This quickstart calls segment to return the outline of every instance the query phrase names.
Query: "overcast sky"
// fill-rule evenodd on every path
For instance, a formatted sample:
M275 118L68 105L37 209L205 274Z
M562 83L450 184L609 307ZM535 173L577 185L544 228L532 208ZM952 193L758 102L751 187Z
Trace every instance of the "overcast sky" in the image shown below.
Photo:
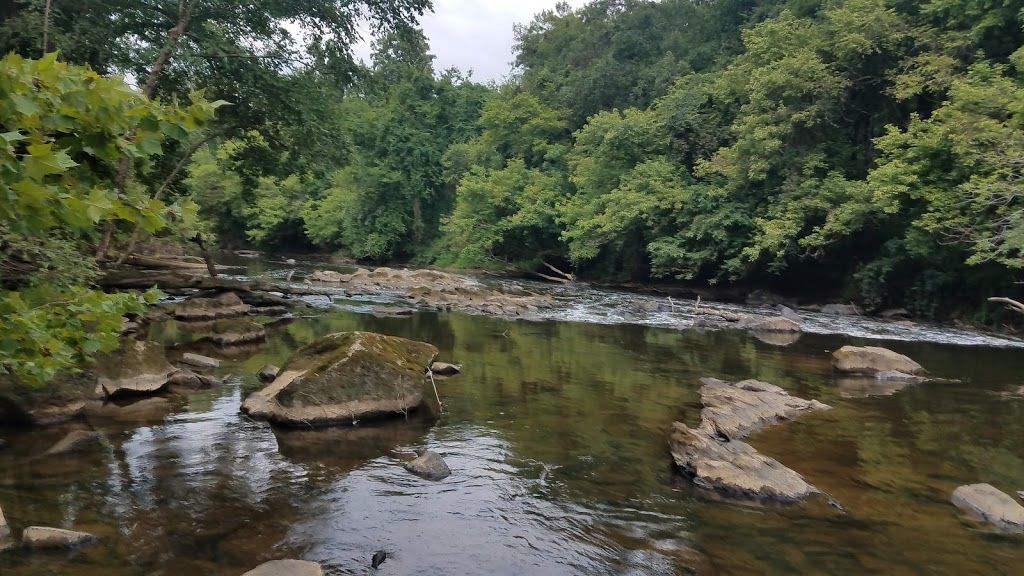
M473 71L473 79L480 82L492 80L499 81L511 71L514 23L528 23L534 15L546 9L553 9L558 0L434 0L434 12L423 17L421 24L431 46L431 53L436 56L435 69L439 71L454 66L464 72ZM353 48L357 57L369 61L370 48L368 40ZM589 0L567 0L572 7L585 5Z

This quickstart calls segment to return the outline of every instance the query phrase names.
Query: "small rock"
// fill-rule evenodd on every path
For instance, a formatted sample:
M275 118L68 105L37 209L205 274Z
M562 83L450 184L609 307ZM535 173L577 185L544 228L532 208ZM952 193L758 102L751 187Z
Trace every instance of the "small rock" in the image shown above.
M67 530L45 527L32 526L24 529L22 536L23 543L26 547L39 549L50 548L70 548L88 545L95 542L99 539L92 534Z
M285 261L285 263L289 265L295 265L297 260L290 258Z
M182 362L194 366L202 368L216 368L220 366L220 360L197 354L191 353L185 353L182 357Z
M92 431L77 430L71 432L44 453L47 456L86 451L102 447L106 444L105 438L100 432Z
M1017 493L1018 497L1024 500L1024 491L1018 491Z
M279 368L269 364L262 367L257 374L259 380L264 383L269 383L276 379L279 372Z
M10 528L4 516L2 509L0 509L0 540L2 540L10 534Z
M962 509L978 515L987 522L1003 530L1017 532L1024 531L1024 507L1015 501L1008 495L988 484L961 485L954 491L951 500L953 504Z
M452 473L446 463L441 456L434 452L429 450L423 450L417 452L419 456L414 460L406 464L405 468L409 471L425 479L437 481L441 480L449 476Z
M442 362L434 362L430 368L431 372L436 375L447 376L455 375L460 373L463 367L461 364L455 365Z
M371 567L374 569L378 569L380 565L382 565L387 558L387 554L384 550L379 550L374 553L371 559Z
M318 563L314 562L298 560L277 560L265 563L243 574L242 576L323 576L323 572L322 568Z
M779 304L777 307L782 317L790 320L795 322L799 322L803 319L799 314L792 309L787 306Z
M838 373L875 374L879 372L895 371L915 375L927 373L918 363L905 356L884 348L870 346L866 347L845 346L833 353L833 367Z
M829 304L821 307L821 313L828 314L846 316L858 316L862 314L862 310L858 307L854 305L842 304Z

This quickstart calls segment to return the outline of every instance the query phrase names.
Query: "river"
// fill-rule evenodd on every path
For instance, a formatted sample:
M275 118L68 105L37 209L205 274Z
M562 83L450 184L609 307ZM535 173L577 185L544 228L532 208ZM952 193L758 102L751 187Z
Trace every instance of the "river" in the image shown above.
M666 299L574 286L549 288L561 304L542 317L512 320L474 314L422 312L403 318L380 318L367 313L375 300L312 298L319 306L314 316L276 325L263 346L222 352L231 358L218 371L235 374L225 387L196 394L155 400L89 422L111 440L111 449L99 455L46 459L37 456L68 429L0 430L10 447L0 451L0 505L15 528L31 524L71 527L99 535L100 544L74 553L0 552L0 575L238 575L263 561L290 557L319 561L328 574L369 575L371 554L383 548L390 556L376 573L403 575L931 574L1019 574L1024 561L1021 538L996 535L966 524L948 499L958 485L986 481L1012 494L1024 488L1024 397L1018 396L1024 360L1021 341L932 326L901 326L864 319L807 315L805 335L787 347L771 344L742 331L692 329L691 302L674 301L667 312L638 304ZM259 386L254 375L266 363L280 365L291 351L327 333L363 329L429 342L441 349L439 359L466 365L462 375L437 382L443 410L435 423L414 417L391 425L290 433L247 419L238 410L243 394ZM699 378L761 379L835 407L752 436L750 444L794 469L843 505L845 514L819 501L785 506L723 500L690 485L672 469L666 442L671 421L699 421ZM879 344L913 357L936 375L963 383L920 384L888 395L871 395L832 374L828 353L844 344ZM443 454L454 474L438 484L419 479L401 468L418 446ZM278 277L308 272L311 265L249 261L245 274ZM152 328L151 338L202 352L169 324ZM496 280L513 289L537 286Z

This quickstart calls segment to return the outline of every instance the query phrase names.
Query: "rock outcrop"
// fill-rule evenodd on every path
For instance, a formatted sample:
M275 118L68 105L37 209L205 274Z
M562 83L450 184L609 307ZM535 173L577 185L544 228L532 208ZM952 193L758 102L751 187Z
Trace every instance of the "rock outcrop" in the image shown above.
M192 298L180 303L175 306L174 315L177 319L191 321L199 320L203 321L248 315L252 307L243 302L235 292L228 291L211 298Z
M447 464L441 456L435 452L428 450L417 450L417 458L405 464L405 469L427 480L438 481L448 477L451 473Z
M841 373L874 375L883 372L898 372L909 375L922 375L926 373L920 364L905 356L884 348L868 346L864 347L845 346L832 353L834 370Z
M320 426L354 424L361 420L406 414L422 405L426 372L438 351L433 345L396 337L364 332L347 332L329 335L297 351L283 366L272 384L247 398L241 409L253 417L289 426Z
M1024 532L1024 508L1010 496L989 484L972 484L958 487L953 493L951 500L953 504L1003 531L1016 532Z
M242 576L323 576L324 573L319 563L299 560L277 560L265 563L243 574Z
M675 463L699 486L727 495L789 501L799 500L818 491L797 473L771 458L762 455L740 439L778 422L795 418L806 413L830 408L820 402L793 397L777 386L754 380L731 383L709 378L705 380L700 392L704 408L701 413L701 423L695 430L679 422L674 423L669 445Z
M32 526L25 528L22 534L23 544L27 547L37 549L70 548L76 548L94 543L99 539L92 534L47 527Z

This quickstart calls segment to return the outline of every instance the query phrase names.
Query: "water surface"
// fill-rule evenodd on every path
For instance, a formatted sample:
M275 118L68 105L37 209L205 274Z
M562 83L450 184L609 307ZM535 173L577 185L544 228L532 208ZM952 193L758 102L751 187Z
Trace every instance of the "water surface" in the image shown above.
M320 299L319 316L276 325L264 346L225 351L224 373L236 374L223 388L189 396L153 399L88 422L111 439L110 450L92 456L46 459L36 456L70 429L0 430L11 447L0 452L0 504L16 531L29 524L69 527L98 534L102 543L77 553L43 554L11 550L0 553L0 573L22 575L238 575L265 560L292 557L319 561L329 574L368 574L372 552L382 548L391 554L378 574L567 574L620 575L709 574L1012 574L1024 567L1024 540L989 533L963 521L948 499L953 489L963 483L988 482L1010 493L1024 489L1024 398L1010 393L1020 387L1024 358L1015 341L920 326L893 340L864 340L872 321L811 317L811 326L827 326L786 347L769 344L740 331L699 331L679 312L642 312L636 296L558 287L562 319L505 319L458 313L418 313L410 318L378 318L366 313L372 300ZM321 431L276 431L237 412L243 395L258 386L254 374L265 363L281 364L292 350L330 332L368 330L430 342L441 350L440 359L465 364L464 374L437 383L444 409L439 417ZM758 378L835 407L753 436L752 445L793 468L844 505L846 515L818 501L788 507L725 501L691 486L673 471L665 442L671 421L699 420L699 377ZM964 383L917 385L886 396L865 396L860 384L832 376L828 352L847 343L877 343L910 355L936 374ZM416 447L429 447L445 456L454 475L439 484L419 479L401 468ZM189 339L172 324L155 327L150 337L171 344ZM282 276L288 267L268 266L265 273ZM182 349L217 352L186 343Z

